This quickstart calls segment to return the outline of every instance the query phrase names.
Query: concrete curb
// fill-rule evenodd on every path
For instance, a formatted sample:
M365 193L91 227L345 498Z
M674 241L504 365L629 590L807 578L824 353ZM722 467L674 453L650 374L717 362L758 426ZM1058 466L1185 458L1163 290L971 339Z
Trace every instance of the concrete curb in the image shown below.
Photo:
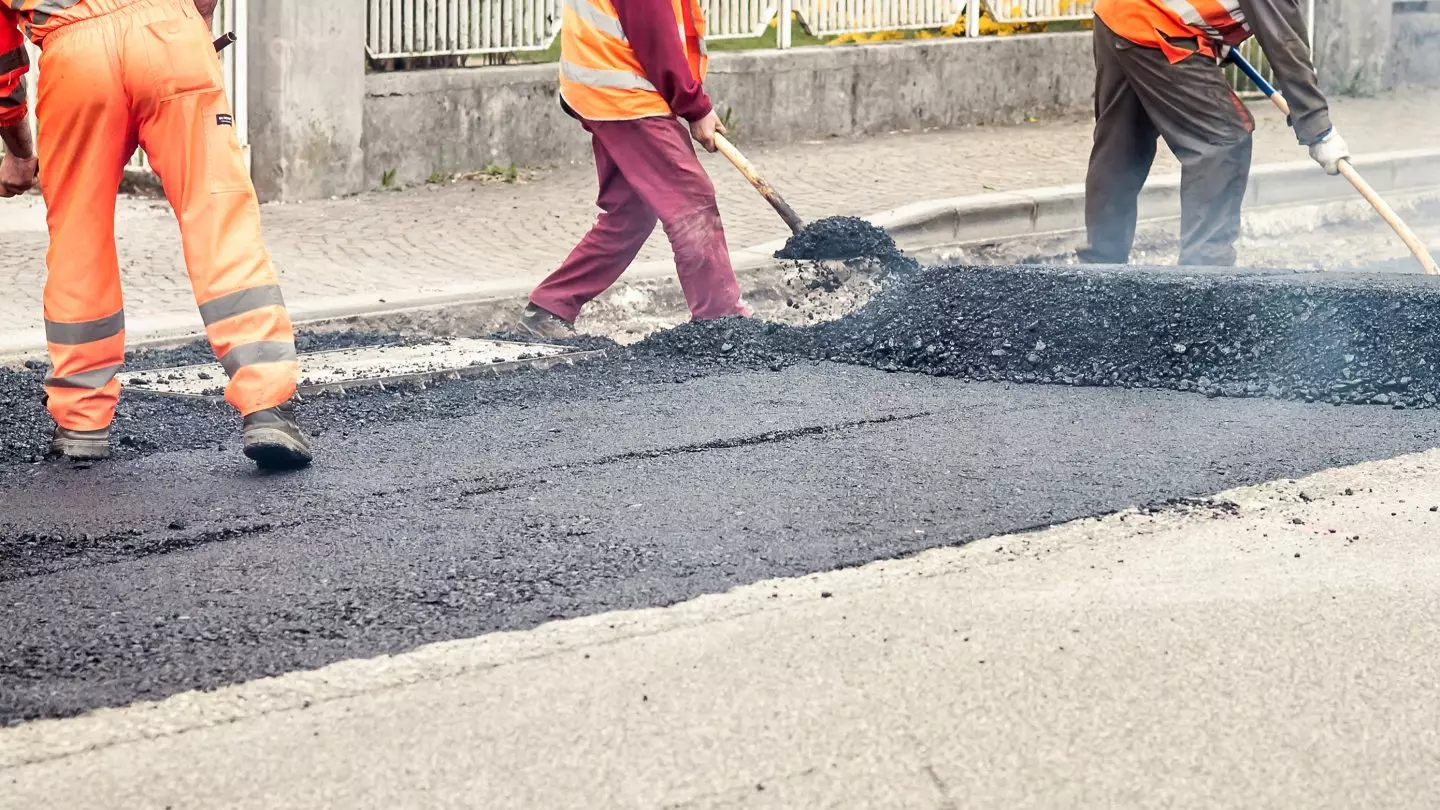
M868 219L889 231L904 250L914 252L945 246L1002 241L1029 236L1046 236L1084 229L1084 186L1080 184L1018 192L1005 192L922 202L881 212ZM1310 160L1258 166L1253 170L1244 205L1248 209L1317 204L1359 199L1355 189L1343 178L1324 175ZM1440 149L1380 153L1356 158L1354 164L1381 195L1412 192L1440 187ZM1180 217L1180 175L1167 175L1150 179L1140 198L1140 220L1149 223L1176 220Z
M872 214L866 219L888 230L906 252L923 253L941 248L1074 232L1084 228L1084 186L1079 184L1017 192L1001 192L920 202ZM379 302L373 293L291 303L291 314L295 324L320 328L365 327L383 329L424 329L456 334L479 334L507 327L533 287L531 280L506 280L454 287L435 293ZM1258 166L1253 170L1245 204L1248 210L1358 200L1355 190L1342 178L1323 175L1310 160ZM1440 189L1440 148L1379 153L1355 158L1355 165L1382 196ZM670 260L635 264L603 300L640 299L662 308L683 307ZM783 239L733 251L732 260L749 298L778 294L773 254L785 244ZM197 315L188 313L136 320L127 325L131 348L168 344L203 336ZM1152 178L1141 195L1141 221L1149 225L1179 218L1179 174ZM20 360L45 354L43 331L38 330L0 335L0 360Z

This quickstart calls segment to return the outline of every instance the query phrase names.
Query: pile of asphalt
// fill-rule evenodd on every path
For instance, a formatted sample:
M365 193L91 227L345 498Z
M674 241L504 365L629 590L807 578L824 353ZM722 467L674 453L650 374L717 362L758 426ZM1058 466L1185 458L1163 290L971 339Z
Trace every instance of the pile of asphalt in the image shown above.
M1403 408L1430 408L1440 399L1440 285L1429 279L1364 275L1075 268L951 268L938 268L893 284L864 310L814 329L816 357L895 371L1028 383L1170 389L1227 397L1266 397L1338 404L1369 404Z
M866 365L885 370L988 381L1179 390L1211 396L1255 397L1401 408L1432 408L1440 399L1440 285L1431 279L1350 274L1022 267L948 267L892 278L886 289L862 309L838 320L799 330L757 325L693 324L654 336L636 347L637 351L775 368L802 359Z
M775 257L784 260L815 261L874 259L891 270L918 269L918 263L904 255L888 232L861 218L837 216L818 220L810 224L789 239L783 248L775 253Z

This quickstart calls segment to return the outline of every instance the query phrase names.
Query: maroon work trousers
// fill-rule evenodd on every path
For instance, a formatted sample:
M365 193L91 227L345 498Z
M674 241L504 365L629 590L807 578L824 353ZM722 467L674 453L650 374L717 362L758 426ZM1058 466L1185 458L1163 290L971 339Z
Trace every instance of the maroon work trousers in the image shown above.
M673 250L680 284L694 320L710 320L731 316L747 316L729 254L713 186L698 159L686 128L674 118L648 118L625 121L582 121L592 138L599 182L598 206L603 210L594 226L569 255L565 262L533 291L530 300L535 306L573 322L583 306L613 285L631 264L659 221L663 226Z

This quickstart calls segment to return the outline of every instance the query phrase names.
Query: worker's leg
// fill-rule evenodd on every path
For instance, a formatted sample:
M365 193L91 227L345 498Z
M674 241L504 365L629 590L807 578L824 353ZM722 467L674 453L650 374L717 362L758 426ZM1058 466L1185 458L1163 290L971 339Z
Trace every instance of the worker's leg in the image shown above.
M740 289L730 259L713 186L699 162L686 129L672 118L649 118L633 121L592 123L593 130L636 194L656 213L667 234L673 250L680 283L694 320L703 320L749 314L741 302Z
M1235 243L1240 235L1241 211L1251 165L1253 117L1228 84L1213 59L1197 54L1172 65L1159 50L1136 48L1127 57L1127 63L1144 106L1166 142L1182 164L1182 247L1180 265L1232 266L1236 260Z
M535 289L530 298L531 304L573 323L583 306L613 285L631 264L653 231L657 220L656 215L634 191L599 139L595 137L593 144L599 187L597 203L602 212L595 224L562 264Z
M49 410L59 426L73 431L96 431L111 425L120 388L115 376L123 362L125 338L123 305L114 235L116 197L126 161L135 148L126 93L120 82L114 37L89 27L54 39L42 52L37 116L41 182L46 203L50 240L44 296L45 329L53 369L45 384Z
M1097 18L1095 22L1094 47L1097 73L1095 95L1096 121L1093 146L1086 183L1086 217L1088 245L1078 253L1081 261L1104 264L1127 264L1134 239L1138 214L1138 199L1156 156L1158 133L1131 85L1119 52L1139 47L1116 35Z
M187 268L212 347L230 378L226 399L245 416L287 402L295 393L298 365L292 327L271 261L263 244L258 203L236 134L219 64L209 32L190 3L176 2L158 19L129 27L124 39L127 88L136 100L140 140L178 218Z

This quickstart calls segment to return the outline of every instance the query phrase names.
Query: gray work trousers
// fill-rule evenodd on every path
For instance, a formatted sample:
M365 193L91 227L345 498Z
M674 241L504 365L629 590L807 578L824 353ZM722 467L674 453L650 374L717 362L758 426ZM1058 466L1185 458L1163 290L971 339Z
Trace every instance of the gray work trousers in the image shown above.
M1086 186L1087 247L1078 254L1084 263L1127 264L1135 236L1138 198L1152 166L1161 137L1182 164L1181 210L1182 265L1233 266L1237 257L1234 244L1240 235L1241 209L1251 164L1253 117L1229 86L1213 59L1199 54L1172 65L1161 50L1137 45L1117 35L1096 17L1094 36L1096 68L1096 127Z

